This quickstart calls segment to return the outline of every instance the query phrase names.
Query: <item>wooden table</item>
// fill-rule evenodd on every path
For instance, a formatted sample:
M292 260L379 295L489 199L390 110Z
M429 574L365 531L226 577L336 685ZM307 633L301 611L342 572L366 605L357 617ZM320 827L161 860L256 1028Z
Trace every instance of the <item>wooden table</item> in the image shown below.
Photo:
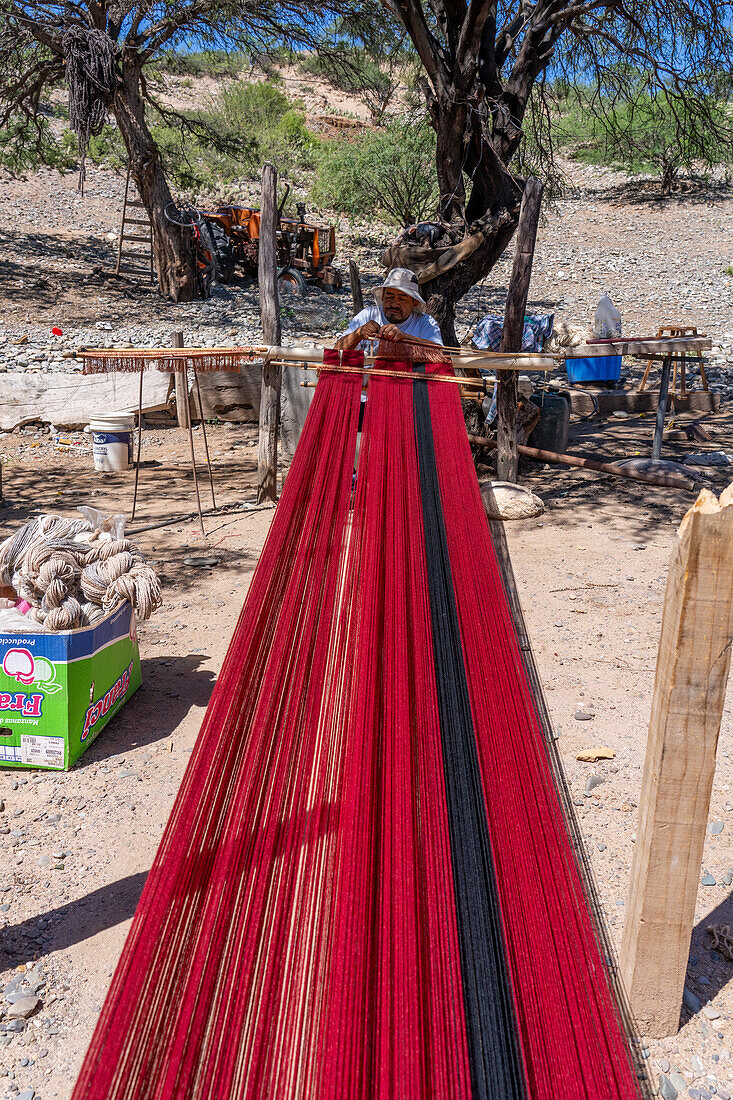
M620 340L612 342L592 343L565 349L565 359L626 355L649 360L662 359L662 369L652 450L652 459L659 459L661 455L662 440L669 388L670 375L673 362L684 359L689 356L701 357L704 351L709 351L712 347L711 339L703 335L691 336Z

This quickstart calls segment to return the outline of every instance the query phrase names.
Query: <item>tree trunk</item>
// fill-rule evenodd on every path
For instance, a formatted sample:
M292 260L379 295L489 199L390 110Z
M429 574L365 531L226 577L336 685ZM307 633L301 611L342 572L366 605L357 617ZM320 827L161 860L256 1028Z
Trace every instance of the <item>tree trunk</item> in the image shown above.
M145 120L145 105L140 92L141 73L137 65L125 64L123 59L122 71L123 79L112 105L112 110L126 146L131 172L152 225L154 258L160 292L172 301L190 301L202 296L202 288L197 269L194 240L190 230L171 224L165 217L165 206L173 200L160 160L159 151Z
M455 310L457 302L466 294L468 290L482 280L494 266L512 238L519 219L519 201L514 208L502 211L499 217L487 228L484 241L473 254L436 278L422 284L421 290L427 302L428 310L438 323L444 343L454 347L457 343L455 328Z

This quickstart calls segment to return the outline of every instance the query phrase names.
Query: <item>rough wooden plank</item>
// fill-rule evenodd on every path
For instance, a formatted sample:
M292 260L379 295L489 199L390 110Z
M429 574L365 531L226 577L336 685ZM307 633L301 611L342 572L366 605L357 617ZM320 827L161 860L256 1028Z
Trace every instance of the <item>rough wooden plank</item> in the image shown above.
M733 483L717 499L705 489L681 524L673 551L667 585L643 778L629 897L620 958L621 975L642 1033L657 1037L673 1035L678 1029L714 772L716 750L730 662L730 649L733 638Z
M114 372L109 374L90 375L53 373L8 373L3 375L0 387L0 430L7 431L34 421L49 423L61 428L82 428L88 424L91 416L106 412L137 411L139 378L136 373ZM168 408L171 386L170 375L151 369L146 374L143 397L143 413Z
M580 390L570 386L562 392L570 399L572 412L582 415L588 415L596 410L602 417L616 410L623 410L631 412L652 412L656 410L658 402L658 393L654 391L604 391L594 390L588 383L580 383ZM688 390L684 398L678 397L675 401L676 412L702 412L716 411L720 405L720 394L708 392Z
M543 190L543 184L531 176L526 182L518 221L516 248L512 273L509 283L500 352L520 351L521 346L525 312L529 289L534 251ZM516 422L517 410L517 375L508 371L499 371L497 393L497 472L500 480L513 482L517 480L518 460Z
M194 399L194 414L196 418L219 419L234 422L258 423L262 381L262 371L261 364L254 363L243 366L241 373L225 372L202 372L199 376L201 396L201 405Z
M359 269L355 261L349 259L349 271L350 285L352 297L352 306L354 317L364 309L362 286L360 276Z
M633 355L644 358L646 353L651 357L657 357L675 353L690 355L696 355L712 348L712 340L707 337L680 337L676 338L641 340L622 340L606 343L585 344L562 349L567 358L582 358L617 355Z
M267 345L279 345L281 337L279 310L276 239L277 219L277 172L273 165L267 164L263 167L262 180L258 276L261 315L264 341ZM277 454L282 368L267 360L263 365L259 423L258 472L258 501L277 499Z

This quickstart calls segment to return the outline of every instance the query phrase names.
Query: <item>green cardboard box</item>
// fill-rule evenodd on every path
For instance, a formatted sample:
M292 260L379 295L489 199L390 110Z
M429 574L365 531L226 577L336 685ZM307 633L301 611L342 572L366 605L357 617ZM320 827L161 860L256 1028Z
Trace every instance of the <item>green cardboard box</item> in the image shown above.
M93 627L61 632L0 633L0 766L10 766L67 770L73 765L141 684L141 673L134 612L126 602Z

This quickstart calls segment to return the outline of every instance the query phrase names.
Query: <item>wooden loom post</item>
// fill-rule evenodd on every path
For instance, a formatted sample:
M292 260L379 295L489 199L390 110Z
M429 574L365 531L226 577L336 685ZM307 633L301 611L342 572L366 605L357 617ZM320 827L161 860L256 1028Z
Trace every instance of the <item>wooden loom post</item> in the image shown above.
M187 360L183 359L181 363L181 369L176 371L174 375L176 383L176 394L178 399L179 387L179 379L183 379L183 391L185 395L185 404L189 439L190 455L198 512L202 534L205 539L206 535L201 505L194 447L193 430L188 399L187 364ZM184 344L182 331L172 333L171 346L175 348L182 348ZM179 415L178 425L181 426L180 413Z
M174 372L175 393L177 421L178 427L189 428L191 423L188 391L188 381L187 372L185 368ZM172 333L171 340L171 347L181 349L184 345L183 334L180 330Z
M138 433L135 472L134 491L131 515L131 523L135 517L139 481L140 464L141 452L142 418L143 381L145 370L142 364L140 370L138 410Z
M277 220L277 172L273 165L265 164L263 168L258 271L261 318L265 344L279 347L281 340L277 272L277 244L276 240ZM282 376L282 368L265 358L263 365L259 420L258 466L258 502L265 500L275 501L277 497L277 458Z
M643 1033L655 1037L669 1036L678 1030L715 765L715 757L730 662L730 649L733 636L733 483L717 499L705 489L682 521L673 551L666 591L628 902L620 956L620 970L633 1011Z
M352 305L354 317L364 309L362 286L360 276L359 269L355 261L349 259L349 274L352 299Z
M505 352L521 350L525 311L528 295L543 188L540 180L530 177L526 182L520 210L515 257L508 290L500 351ZM497 436L498 447L497 472L500 480L516 482L518 467L517 434L516 426L518 395L518 380L516 371L498 370L497 411L498 415Z

